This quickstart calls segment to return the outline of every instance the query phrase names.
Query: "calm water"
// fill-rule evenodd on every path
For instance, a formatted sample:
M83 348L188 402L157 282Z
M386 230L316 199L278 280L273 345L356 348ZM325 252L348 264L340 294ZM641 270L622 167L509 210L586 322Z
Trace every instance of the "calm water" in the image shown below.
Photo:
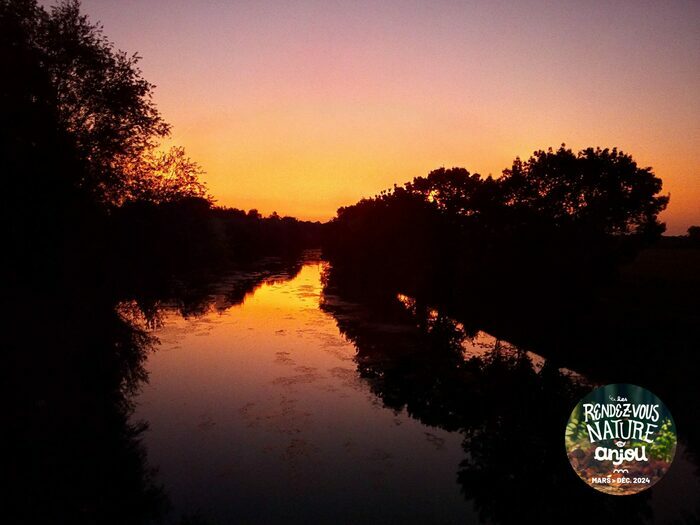
M386 410L356 373L354 346L341 336L333 318L319 309L321 263L308 263L293 280L263 284L237 306L188 320L175 313L165 315L163 328L156 332L162 344L148 361L150 380L140 396L136 417L149 421L150 429L145 437L150 463L158 466L159 476L179 513L196 514L212 522L247 521L320 521L415 520L420 517L441 521L458 521L470 513L455 481L455 467L463 456L460 435L421 424L404 412Z
M233 281L223 281L196 315L184 315L176 308L164 307L161 326L154 331L161 343L146 362L150 378L138 396L134 419L149 422L144 438L149 464L157 468L156 480L163 485L172 506L170 514L173 523L188 517L198 523L478 523L480 510L487 521L511 500L508 490L524 490L519 486L499 488L501 481L478 477L482 467L507 473L509 465L487 455L476 431L465 443L464 422L510 436L512 430L475 422L445 405L440 387L424 381L420 371L434 364L420 361L397 370L390 349L416 337L413 326L387 321L321 290L324 262L311 258L294 277L284 274L258 279L262 284L247 291L241 303L232 306L225 293ZM521 352L481 332L458 338L459 359L482 358L495 352L509 364L506 372L518 380L539 381L545 361L537 354ZM689 495L698 485L689 463L677 460L676 475ZM675 505L672 491L659 489L651 502L655 512L667 515ZM559 368L557 375L575 384L586 380L571 371ZM411 314L416 305L402 295L396 299L397 308ZM429 310L424 321L436 332L437 313ZM450 342L462 327L448 324ZM353 322L371 329L353 332ZM576 490L592 492L576 479ZM536 464L531 467L538 477L541 467ZM499 374L485 381L503 379ZM445 390L454 398L454 388Z

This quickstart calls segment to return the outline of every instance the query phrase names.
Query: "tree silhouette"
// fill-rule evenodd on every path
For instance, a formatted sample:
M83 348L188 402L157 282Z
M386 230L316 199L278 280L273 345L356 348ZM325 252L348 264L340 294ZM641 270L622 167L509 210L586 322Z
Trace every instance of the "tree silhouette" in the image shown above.
M688 238L692 241L696 242L700 241L700 226L697 226L693 225L695 226L690 226L687 231Z
M668 202L668 196L659 195L662 181L648 168L639 168L632 157L615 149L588 148L576 154L563 146L557 150L537 151L525 163L517 158L499 179L472 174L464 168L439 169L351 206L340 208L336 217L328 226L324 240L324 250L335 266L358 274L358 280L396 292L435 295L456 300L463 294L480 288L503 291L511 295L529 293L535 285L541 294L545 289L570 299L589 286L614 277L617 265L631 259L644 245L659 237L665 226L657 218Z
M536 151L526 162L516 158L511 168L504 171L500 181L506 202L510 205L526 209L544 217L557 226L573 226L607 234L623 234L634 233L657 238L665 229L664 225L658 222L657 216L667 205L670 197L657 195L662 188L662 181L654 175L651 168L639 168L631 156L615 149L587 148L575 154L563 144L558 150Z
M202 184L196 177L202 172L187 159L180 147L165 153L158 153L157 148L161 139L169 135L170 127L162 118L152 99L155 86L144 79L138 65L140 56L117 50L102 32L102 27L93 23L80 10L80 3L76 0L62 1L48 11L31 0L5 0L2 7L6 24L12 23L23 36L13 43L22 47L26 56L21 64L14 65L23 68L29 63L33 63L46 85L40 101L50 106L57 126L70 142L76 159L84 167L71 173L77 176L77 184L97 202L109 206L122 205L126 200L144 197L156 201L171 200L176 197L207 196ZM28 79L14 77L6 81L19 83ZM57 175L66 176L65 172L58 170Z
M483 178L478 173L472 174L464 168L440 168L431 172L426 178L418 177L404 186L409 193L420 196L424 200L430 202L447 215L466 217L480 214L499 205L499 183L491 177Z
M136 201L144 201L159 204L191 198L198 198L211 201L206 188L199 178L203 171L200 166L186 155L184 148L175 146L164 152L150 150L146 151L132 163L125 163L122 167L124 174L124 187L113 198L120 204Z
M60 3L48 12L39 11L39 16L34 20L37 46L56 92L58 119L74 140L81 157L87 161L88 169L83 183L102 200L108 203L116 203L126 181L123 167L134 163L146 152L155 147L158 139L167 136L171 127L165 123L152 100L153 85L143 79L137 65L140 57L115 50L113 44L103 35L101 27L90 22L87 16L80 12L80 3L76 0L69 0Z

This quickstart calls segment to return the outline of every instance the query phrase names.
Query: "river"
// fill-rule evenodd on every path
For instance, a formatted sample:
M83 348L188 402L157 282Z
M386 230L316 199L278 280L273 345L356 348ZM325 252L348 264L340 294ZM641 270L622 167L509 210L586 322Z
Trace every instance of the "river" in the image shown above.
M519 414L516 423L492 421L488 412L517 413L517 389L500 401L483 392L491 383L506 380L531 391L534 385L549 385L543 371L545 359L531 352L522 352L486 333L464 334L456 323L438 327L439 314L430 309L421 322L409 297L398 296L393 316L383 317L324 291L325 262L312 254L295 271L237 275L219 282L199 308L189 312L176 304L163 304L153 333L160 341L145 363L150 378L138 394L132 420L148 422L143 439L149 461L170 502L170 520L175 523L446 523L506 522L523 509L560 498L552 481L541 482L543 466L573 480L573 472L562 472L559 457L565 461L563 430L550 441L561 447L537 460L536 444L528 443L533 456L511 456L509 452L528 439ZM691 464L682 458L675 465L677 481L663 481L652 498L637 500L640 507L653 508L657 516L683 517L671 502L680 483L690 495L699 485ZM404 348L427 326L435 338L440 331L441 358ZM484 377L469 368L458 377L443 374L455 361L479 361ZM550 372L567 385L586 385L586 379L570 370L560 369ZM598 495L575 478L575 493L594 498ZM230 289L242 280L248 285L232 301ZM464 387L465 381L479 384L478 395ZM402 311L418 322L397 321ZM401 347L401 357L391 353ZM559 395L551 389L545 395Z

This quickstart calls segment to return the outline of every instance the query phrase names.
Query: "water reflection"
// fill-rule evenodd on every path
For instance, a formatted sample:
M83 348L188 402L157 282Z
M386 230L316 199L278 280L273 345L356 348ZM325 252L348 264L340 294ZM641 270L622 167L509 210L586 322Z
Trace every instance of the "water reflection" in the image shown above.
M148 379L146 360L159 343L152 330L162 323L164 308L175 308L183 317L202 316L213 309L239 304L262 283L288 278L300 270L301 263L268 260L233 275L229 280L196 272L175 277L166 274L147 279L137 273L118 283L71 280L69 275L60 285L37 289L33 295L11 287L5 297L7 330L4 344L8 419L8 446L4 466L11 483L7 492L5 516L18 523L158 523L168 516L171 504L161 482L156 479L155 462L149 461L142 440L148 425L146 420L134 416L135 397ZM211 301L211 289L221 290L217 303Z
M163 326L155 332L161 341L160 350L149 358L150 383L140 396L136 417L148 420L151 425L145 439L151 461L159 466L159 478L165 484L174 507L170 517L193 516L212 522L278 523L319 523L414 522L462 522L471 515L454 481L455 467L461 459L460 436L441 428L424 425L402 410L385 410L367 385L356 373L356 347L339 334L334 319L319 308L321 262L311 260L292 280L266 282L238 306L185 320L175 309L162 312Z
M588 522L603 515L613 520L668 523L697 517L698 474L681 447L668 476L655 488L635 496L615 499L587 488L570 469L563 448L563 432L570 409L591 386L586 378L530 350L526 351L486 333L477 324L454 320L437 308L405 295L362 294L347 288L315 252L298 261L269 260L219 276L194 275L124 290L109 299L85 292L33 302L34 316L13 315L19 337L11 342L10 365L13 395L10 470L16 481L9 498L26 521L112 523L362 522L519 523L528 515L550 522Z
M135 327L113 309L113 305L91 295L75 291L57 296L32 296L31 310L18 308L10 314L11 322L5 349L9 398L8 446L4 463L9 482L4 517L10 523L149 523L163 513L167 500L145 459L145 451L140 441L145 425L128 420L133 408L132 396L146 377L144 362L154 340L148 333Z
M330 267L326 275L321 307L335 318L339 329L357 348L358 371L387 408L406 411L425 424L463 433L464 458L459 465L457 478L464 496L473 502L480 521L501 523L521 523L524 516L536 517L547 522L589 522L602 517L623 522L694 520L697 516L698 477L687 457L680 457L673 477L669 476L663 485L631 498L611 498L591 490L574 477L562 451L563 427L573 405L592 385L581 375L556 365L535 353L521 350L476 329L468 330L465 325L414 299L401 294L396 298L379 293L358 293L357 288L347 288Z
M358 294L358 289L347 289L327 264L311 253L302 263L273 270L237 272L192 296L196 301L162 300L158 303L160 350L149 358L150 384L139 398L137 417L151 422L145 441L174 507L168 517L193 516L204 522L455 522L520 523L525 515L549 521L588 522L602 515L621 521L668 523L686 517L693 520L694 494L700 487L693 465L680 453L674 469L658 487L633 497L614 499L585 487L570 469L563 448L563 431L572 405L593 386L584 376L478 329L478 325L459 322L430 305L404 295Z

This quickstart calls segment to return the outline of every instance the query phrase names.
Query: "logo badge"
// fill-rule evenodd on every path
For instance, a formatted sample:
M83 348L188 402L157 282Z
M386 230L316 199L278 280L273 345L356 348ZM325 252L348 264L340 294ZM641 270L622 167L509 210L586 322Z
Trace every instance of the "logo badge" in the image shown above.
M615 495L626 495L635 494L651 487L665 475L673 461L677 440L675 423L668 409L658 397L644 388L629 384L610 384L596 389L582 399L572 411L565 432L565 445L571 466L581 479L596 490Z

